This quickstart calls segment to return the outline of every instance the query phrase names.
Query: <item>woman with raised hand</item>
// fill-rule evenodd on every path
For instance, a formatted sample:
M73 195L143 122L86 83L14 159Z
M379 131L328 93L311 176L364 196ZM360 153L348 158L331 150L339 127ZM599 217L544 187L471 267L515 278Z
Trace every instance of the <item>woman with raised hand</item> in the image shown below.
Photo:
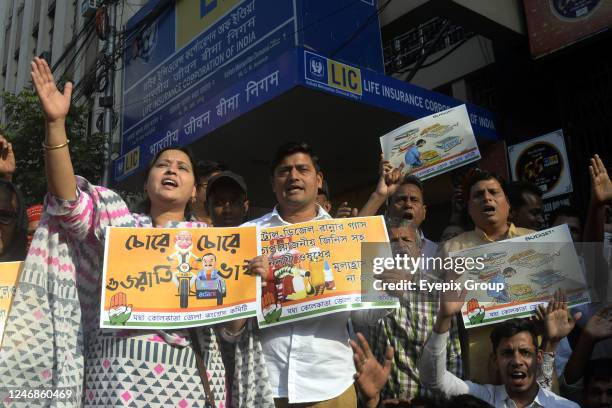
M203 406L213 398L216 407L225 407L225 387L223 367L214 332L210 326L189 331L198 335L194 340L186 331L122 331L99 329L99 320L102 264L104 247L104 230L106 226L139 227L206 227L204 223L190 222L186 219L189 203L194 195L196 178L194 162L187 150L178 147L160 151L148 169L144 188L150 204L148 214L131 214L123 200L111 190L90 184L87 180L74 175L65 128L65 121L70 105L72 85L67 82L63 93L58 90L48 65L43 59L35 58L32 64L32 79L46 118L46 137L43 142L48 188L44 214L30 250L8 320L0 360L0 383L6 388L51 389L65 391L52 395L56 405L77 406L82 403L86 406ZM198 351L205 359L211 392L206 392L198 367L194 344L201 345Z

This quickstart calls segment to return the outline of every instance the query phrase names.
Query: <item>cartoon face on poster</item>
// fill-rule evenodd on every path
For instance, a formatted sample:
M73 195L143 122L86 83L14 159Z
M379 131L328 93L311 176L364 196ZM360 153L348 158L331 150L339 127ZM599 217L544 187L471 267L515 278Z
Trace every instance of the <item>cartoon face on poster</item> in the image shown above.
M403 174L413 174L422 179L426 179L480 159L480 155L465 104L420 119L409 123L381 137L380 141L384 157L395 167L403 166Z
M260 327L283 323L355 308L394 307L397 302L385 296L381 297L380 302L367 302L362 299L361 260L361 243L366 242L388 242L385 225L381 217L362 217L357 218L317 221L263 229L261 233L262 255L267 256L269 268L268 281L259 288L261 301L258 317Z
M255 313L256 278L245 275L247 261L258 255L257 231L255 227L235 228L173 229L109 228L107 232L102 307L102 327L126 327L143 328L164 327L171 328L196 326L251 316Z

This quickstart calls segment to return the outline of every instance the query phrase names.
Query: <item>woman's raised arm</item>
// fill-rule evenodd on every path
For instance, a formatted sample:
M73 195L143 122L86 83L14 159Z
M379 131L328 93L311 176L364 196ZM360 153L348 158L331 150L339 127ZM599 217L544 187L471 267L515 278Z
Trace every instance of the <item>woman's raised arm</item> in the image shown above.
M70 155L68 141L65 128L65 120L69 110L72 92L72 83L66 83L63 94L58 90L49 67L45 60L35 57L31 65L32 70L31 74L33 83L40 100L46 120L46 136L43 146L45 152L46 174L48 191L59 198L67 200L76 200L76 181Z

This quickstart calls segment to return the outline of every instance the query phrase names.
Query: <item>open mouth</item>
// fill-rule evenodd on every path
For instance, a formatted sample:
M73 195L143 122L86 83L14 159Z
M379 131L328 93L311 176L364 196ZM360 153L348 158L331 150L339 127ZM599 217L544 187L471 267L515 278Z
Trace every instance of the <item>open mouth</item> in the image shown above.
M162 185L165 186L174 187L178 187L178 183L174 180L172 179L166 178L162 180Z
M526 373L519 371L513 371L510 375L511 380L512 384L517 385L522 385L526 379L527 377Z
M406 212L404 213L402 218L410 221L413 220L414 216L414 214L410 212Z
M303 188L299 186L290 186L285 190L289 195L298 193L304 190L303 189Z
M496 211L494 206L489 205L485 205L482 209L482 212L486 215L494 215Z

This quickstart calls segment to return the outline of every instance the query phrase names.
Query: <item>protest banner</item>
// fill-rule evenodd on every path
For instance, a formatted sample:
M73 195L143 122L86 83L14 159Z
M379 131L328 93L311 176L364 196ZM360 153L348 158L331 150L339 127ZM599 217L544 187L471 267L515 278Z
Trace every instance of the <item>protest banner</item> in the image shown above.
M115 228L107 228L101 306L101 328L167 329L202 326L252 316L256 314L256 278L244 274L247 262L260 253L256 227L220 228Z
M4 262L0 264L0 345L1 347L6 321L8 316L19 277L21 271L23 266L23 262Z
M380 137L380 141L384 158L390 162L395 168L404 163L403 174L412 174L423 180L433 177L477 160L481 158L477 143L473 132L466 106L461 105L414 121L400 127Z
M512 318L530 316L538 304L547 303L558 288L567 292L569 306L577 306L591 301L584 274L571 238L568 226L564 225L510 239L450 253L451 257L479 259L482 267L473 269L463 274L459 280L468 291L462 311L463 321L466 329L495 323Z
M261 234L262 255L268 257L269 270L268 279L265 286L258 286L258 308L257 312L259 327L266 327L353 309L382 308L397 307L397 299L391 298L383 292L379 292L379 297L365 296L367 291L362 280L363 259L361 253L362 243L375 242L389 242L383 217L377 216L315 221L262 229Z

